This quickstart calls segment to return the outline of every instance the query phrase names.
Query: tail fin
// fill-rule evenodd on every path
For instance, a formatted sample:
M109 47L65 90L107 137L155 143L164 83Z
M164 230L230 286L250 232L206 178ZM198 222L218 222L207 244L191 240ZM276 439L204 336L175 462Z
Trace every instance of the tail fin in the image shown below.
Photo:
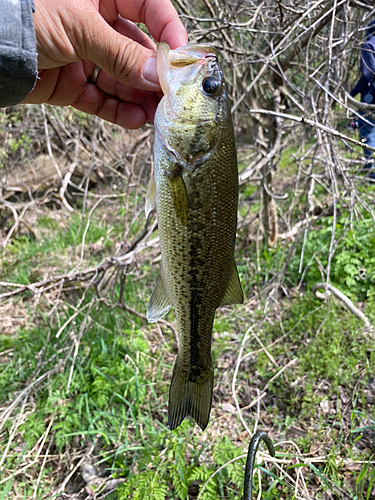
M173 372L169 395L168 420L169 426L171 430L177 428L187 416L191 416L203 431L206 428L209 420L211 408L214 377L212 367L208 370L207 375L204 381L191 380L191 375L189 378L189 373L179 367L179 363L177 358Z

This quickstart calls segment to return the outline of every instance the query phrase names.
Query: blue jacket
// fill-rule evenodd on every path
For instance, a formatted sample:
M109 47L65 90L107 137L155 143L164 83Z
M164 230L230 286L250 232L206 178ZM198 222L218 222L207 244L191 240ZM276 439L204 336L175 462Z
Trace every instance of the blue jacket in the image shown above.
M371 81L366 77L363 75L352 90L351 90L350 94L353 98L354 97L359 93L361 94L361 102L365 102L364 95L368 94Z
M364 97L369 91L373 92L370 85L375 76L375 19L369 25L366 32L366 39L361 48L361 54L360 69L362 76L349 94L353 97L360 92L361 94L361 101L364 102Z
M370 85L374 78L375 74L375 36L371 36L363 45L361 51L361 55L360 68L362 76L357 83L350 93L352 97L353 97L360 92L361 94L361 101L364 102L364 97L369 91Z
M34 28L33 19L34 5L33 0L0 0L0 107L10 106L18 103L24 99L31 91L35 85L37 77L37 58L35 32Z

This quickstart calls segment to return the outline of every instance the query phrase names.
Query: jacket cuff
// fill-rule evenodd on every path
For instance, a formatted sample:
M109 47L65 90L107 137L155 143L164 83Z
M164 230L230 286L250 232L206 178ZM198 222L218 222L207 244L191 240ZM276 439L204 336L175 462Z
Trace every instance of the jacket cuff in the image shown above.
M33 15L34 5L33 0L19 0L15 2L7 0L0 0L0 10L2 14L0 18L0 107L10 106L21 102L33 89L35 85L38 73L37 68L37 57L35 32L33 20Z

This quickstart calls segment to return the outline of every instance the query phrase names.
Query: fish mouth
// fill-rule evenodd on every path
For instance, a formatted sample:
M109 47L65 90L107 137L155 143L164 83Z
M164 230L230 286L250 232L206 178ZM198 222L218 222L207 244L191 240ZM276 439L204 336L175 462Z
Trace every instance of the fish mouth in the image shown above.
M169 57L169 64L174 67L181 67L201 61L211 57L217 59L217 53L215 48L210 45L188 44L188 45L178 48L172 51L170 50L168 55Z
M163 42L158 44L157 59L157 69L161 87L164 94L168 94L169 86L168 82L170 73L173 69L190 67L188 70L193 78L203 64L207 63L207 59L213 60L217 61L217 53L215 47L208 45L190 44L171 50L167 43ZM196 67L196 71L192 70L194 65Z

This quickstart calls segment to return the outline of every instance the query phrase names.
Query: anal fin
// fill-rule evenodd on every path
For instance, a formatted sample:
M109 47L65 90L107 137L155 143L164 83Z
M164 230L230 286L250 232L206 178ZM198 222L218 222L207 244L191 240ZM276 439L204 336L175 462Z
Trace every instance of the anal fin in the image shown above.
M237 267L233 258L231 266L230 275L227 288L223 298L220 305L222 306L225 305L241 304L244 302L244 298L242 289L238 274Z

